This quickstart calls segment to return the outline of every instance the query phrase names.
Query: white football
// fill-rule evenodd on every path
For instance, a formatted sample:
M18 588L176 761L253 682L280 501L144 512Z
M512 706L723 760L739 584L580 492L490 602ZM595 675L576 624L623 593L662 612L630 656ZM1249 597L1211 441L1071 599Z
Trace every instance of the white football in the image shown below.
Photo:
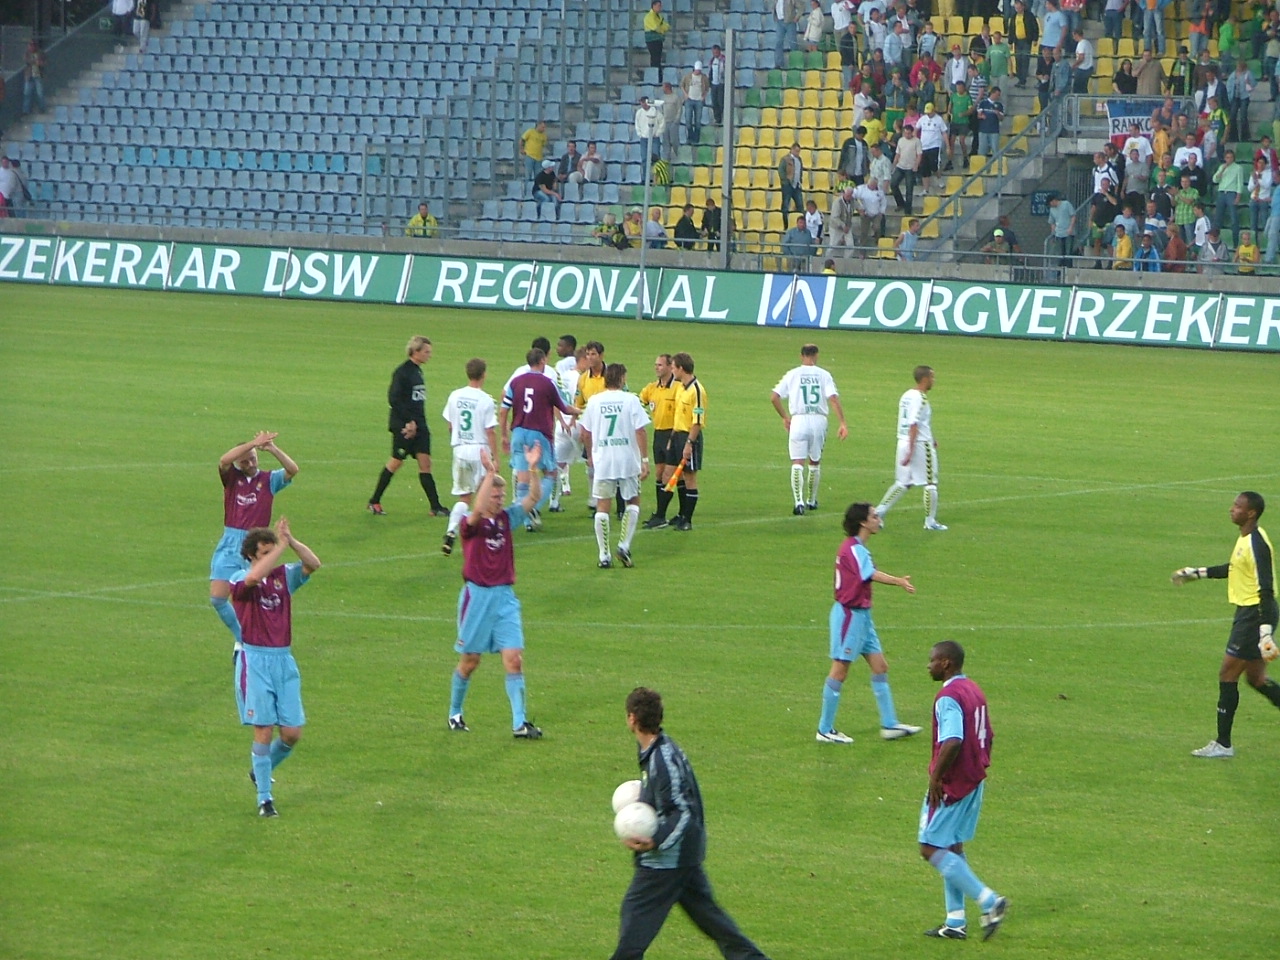
M612 797L612 808L615 814L624 807L639 800L641 788L641 780L628 780L620 784L615 790Z
M614 822L615 834L622 840L634 839L643 840L651 840L657 829L657 816L653 807L644 802L635 802L627 805L617 812Z

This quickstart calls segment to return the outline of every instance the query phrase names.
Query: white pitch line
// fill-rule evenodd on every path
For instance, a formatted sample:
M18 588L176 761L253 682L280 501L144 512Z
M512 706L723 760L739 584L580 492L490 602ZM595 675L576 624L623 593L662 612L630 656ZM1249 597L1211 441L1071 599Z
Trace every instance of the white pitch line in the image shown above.
M1036 493L1006 497L948 501L951 506L963 506L1022 500L1058 498L1069 496L1184 487L1202 484L1254 478L1262 474L1246 474L1184 481L1174 481L1045 493ZM101 587L80 591L39 591L28 588L0 585L0 590L25 591L26 595L18 597L0 597L0 604L49 599L94 599L105 592L120 592L207 582L207 578L192 577L159 582ZM393 555L330 563L326 566L338 569L400 561L445 560L437 550L421 553ZM704 522L699 526L715 528L793 522L792 516L771 514L730 520ZM525 541L525 547L539 543L572 543L595 542L594 534L559 536L540 534Z

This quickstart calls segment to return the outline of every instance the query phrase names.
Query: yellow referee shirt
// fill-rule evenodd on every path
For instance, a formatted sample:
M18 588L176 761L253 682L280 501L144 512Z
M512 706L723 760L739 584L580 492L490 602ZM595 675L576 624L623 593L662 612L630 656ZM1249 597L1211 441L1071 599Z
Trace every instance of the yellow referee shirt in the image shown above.
M646 385L638 395L641 402L649 409L655 431L672 430L674 422L676 395L681 385L673 376L665 386L659 381L654 381Z
M705 428L706 391L695 376L688 384L682 385L676 382L677 387L674 406L673 430L679 432L689 432L693 424L699 424L700 430Z
M584 409L588 400L605 389L605 378L603 372L594 375L589 370L584 372L579 376L574 399L574 405L580 409Z
M1230 603L1239 606L1254 606L1261 602L1260 587L1274 592L1275 579L1274 552L1267 534L1259 526L1253 533L1239 537L1231 555L1228 573L1228 598Z

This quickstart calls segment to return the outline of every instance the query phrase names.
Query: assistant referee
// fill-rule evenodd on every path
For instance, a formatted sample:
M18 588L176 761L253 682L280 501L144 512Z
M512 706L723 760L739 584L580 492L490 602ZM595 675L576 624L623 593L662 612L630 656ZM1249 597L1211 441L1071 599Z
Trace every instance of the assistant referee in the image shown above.
M654 472L656 484L656 510L644 524L648 530L668 526L666 513L673 495L665 490L665 485L679 461L679 452L675 452L675 459L670 459L669 443L675 417L675 397L679 385L675 380L671 354L664 353L655 358L654 367L657 379L643 387L638 396L649 412L654 426L653 441L651 447L654 457Z

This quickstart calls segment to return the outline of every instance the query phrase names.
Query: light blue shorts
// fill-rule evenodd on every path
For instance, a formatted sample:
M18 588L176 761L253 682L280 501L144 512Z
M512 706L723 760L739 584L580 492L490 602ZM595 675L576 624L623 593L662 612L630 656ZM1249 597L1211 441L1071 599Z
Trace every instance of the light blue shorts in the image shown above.
M240 551L248 531L224 526L224 532L213 553L210 569L210 580L231 580L236 573L248 569L249 564L241 555Z
M975 835L981 808L985 781L964 798L956 802L930 811L927 796L922 804L918 839L920 843L946 850L955 844L969 842Z
M300 675L290 648L263 647L245 644L242 655L245 675L244 700L241 706L241 720L244 725L301 727L306 723L302 704Z
M511 458L515 469L522 470L526 462L524 455L524 448L538 442L541 446L539 470L545 474L554 473L557 469L554 442L540 432L522 427L517 427L512 430L511 447Z
M520 603L510 585L485 587L467 582L461 590L458 603L457 621L458 627L455 651L461 654L487 654L509 649L523 649L524 642Z
M830 629L830 659L850 662L863 655L883 652L869 609L850 609L836 601L832 607L829 619Z
M233 651L233 684L236 701L237 711L243 722L245 714L245 691L247 683L247 674L242 645L237 643Z

